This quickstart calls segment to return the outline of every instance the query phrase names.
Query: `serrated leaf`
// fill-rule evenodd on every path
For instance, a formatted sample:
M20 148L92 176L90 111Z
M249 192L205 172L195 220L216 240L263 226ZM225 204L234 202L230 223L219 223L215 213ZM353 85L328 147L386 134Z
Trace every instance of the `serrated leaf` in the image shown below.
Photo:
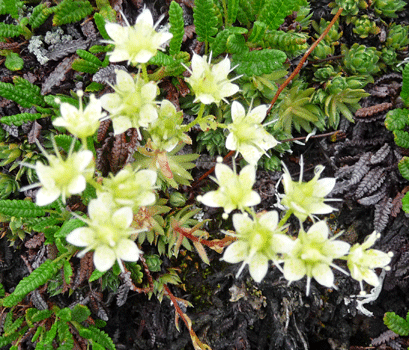
M386 115L385 121L385 125L386 127L389 131L400 130L404 129L409 123L409 110L405 109L393 109L395 110L388 111Z
M11 24L7 24L3 22L0 22L0 39L3 38L9 38L16 37L22 34L22 30L20 26L13 25Z
M64 222L64 223L59 230L55 233L54 237L57 238L64 238L71 232L75 229L81 227L82 227L86 224L82 220L78 219L75 218Z
M238 54L232 55L233 65L239 65L235 70L237 74L244 74L248 76L256 75L257 76L264 74L268 74L278 69L282 68L283 64L287 58L285 53L279 50L269 49L265 49L260 51L252 51L242 54Z
M102 67L102 62L94 55L89 52L85 51L87 50L78 49L76 52L79 57L83 59L96 65L97 66Z
M409 134L407 131L401 130L394 130L393 132L394 136L394 140L397 146L404 148L409 148Z
M0 120L0 122L4 124L9 125L21 126L22 124L42 118L42 114L40 113L23 113L19 114L2 117Z
M86 320L91 314L91 313L87 306L79 304L76 304L73 308L71 314L72 320L80 323Z
M104 40L111 40L105 29L105 26L106 22L102 14L98 13L95 13L94 16L94 20L100 33Z
M92 273L89 279L89 282L92 282L99 279L100 278L106 273L106 271L104 272L98 271L100 270L95 269Z
M60 147L67 153L69 152L71 145L74 140L74 138L68 135L56 135L54 138L56 143L58 147ZM78 151L81 147L81 143L79 140L75 140L74 151Z
M95 82L91 82L85 89L86 92L95 92L103 90L105 87L105 85L100 83Z
M56 265L52 260L47 260L36 269L28 276L22 279L17 286L12 294L3 300L3 306L7 307L11 307L17 304L16 302L16 298L23 298L29 293L44 284L54 276L58 270Z
M193 10L194 23L196 31L197 36L197 40L201 42L212 42L214 36L217 34L218 30L217 28L218 20L215 14L215 11L213 7L213 0L195 0L195 6Z
M47 19L53 12L54 11L48 8L46 3L41 3L34 8L32 13L29 19L29 24L33 30L34 29L40 27Z
M181 47L183 39L184 31L183 9L181 7L176 1L172 1L169 7L169 19L170 27L169 31L173 36L169 43L169 52L172 56L180 52Z
M383 319L386 326L391 330L397 334L401 335L402 336L407 336L409 333L409 325L407 321L393 312L386 312Z
M284 19L300 8L300 4L299 0L266 0L266 1L257 18L260 21L266 24L268 29L273 30L278 29L280 25L284 23Z
M401 174L405 179L409 180L409 157L404 157L399 161L398 166L399 170Z
M86 338L94 341L101 345L106 349L111 350L115 350L115 346L112 340L106 333L99 329L93 326L89 326L89 328L87 329L80 330L80 335Z
M12 216L25 218L34 217L45 216L46 212L44 208L39 206L32 202L23 200L0 200L0 213L7 216Z
M82 72L91 74L95 74L100 69L102 65L98 65L92 62L90 62L86 60L78 58L77 60L76 58L72 64L72 69L77 70L75 71Z
M16 53L12 52L6 56L5 64L6 68L12 71L16 71L21 70L24 66L24 62L22 58Z
M64 0L56 6L54 10L55 12L53 19L53 26L60 26L64 24L67 24L79 21L92 13L93 10L91 4L86 0Z

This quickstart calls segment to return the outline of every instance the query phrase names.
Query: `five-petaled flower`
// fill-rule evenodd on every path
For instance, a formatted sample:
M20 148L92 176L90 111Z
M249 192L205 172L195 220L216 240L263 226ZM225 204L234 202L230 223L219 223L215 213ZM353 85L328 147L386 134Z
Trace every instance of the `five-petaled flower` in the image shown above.
M94 95L90 95L90 101L84 111L81 98L83 94L83 91L78 91L80 107L79 109L68 103L61 103L60 107L61 117L56 118L53 122L53 126L59 126L64 127L72 134L80 139L84 139L95 134L100 124L100 120L106 115L102 113L102 109L100 100L96 99Z
M139 63L146 63L155 55L162 45L172 38L172 34L164 30L157 32L155 30L162 18L161 17L154 26L152 14L148 9L144 9L141 14L137 17L136 22L134 26L130 26L124 17L125 21L127 22L127 26L123 27L121 25L114 23L107 23L105 26L106 31L112 40L104 41L115 46L114 51L109 54L110 62L119 62L127 60L129 64L136 66Z
M374 270L376 268L382 268L389 269L388 264L389 264L394 253L387 253L374 249L369 249L381 235L375 231L371 235L367 236L362 244L356 243L351 248L347 260L347 264L351 274L351 277L360 282L361 290L363 290L362 280L373 286L377 286L379 283L379 279Z
M284 277L290 282L299 280L307 275L307 295L309 294L310 286L310 282L312 277L319 283L327 287L334 287L334 276L330 266L334 267L347 274L347 273L331 262L335 259L339 259L348 253L350 246L346 241L335 240L336 236L329 238L329 230L325 221L319 221L310 227L307 233L301 228L293 246L290 252L284 256Z
M109 193L103 193L96 199L91 200L88 206L89 220L78 217L89 225L75 229L66 237L67 242L73 245L86 248L76 256L81 257L91 250L95 250L94 255L94 263L96 268L100 271L107 271L117 261L122 271L124 270L121 260L130 261L137 261L141 253L134 241L128 237L136 231L130 227L133 219L133 213L131 207L123 207L118 209L113 202Z
M49 165L45 165L41 161L37 161L35 166L23 163L21 164L35 169L40 182L21 188L22 191L41 186L40 190L36 193L36 204L40 206L48 205L53 202L61 196L64 203L68 197L74 194L79 194L85 190L87 179L91 178L94 172L94 165L92 152L88 150L83 150L76 152L72 151L74 143L71 146L71 148L65 160L64 160L59 152L54 140L52 139L56 155L49 155L37 141L37 144L47 158Z
M157 85L153 82L145 83L138 74L135 79L128 73L122 70L116 70L117 84L114 86L115 92L103 95L101 98L102 107L107 110L111 115L108 117L112 119L114 131L116 135L124 132L130 128L148 127L149 124L158 118L158 114L155 100L158 93Z
M315 175L313 179L308 182L302 182L303 172L303 161L301 157L301 169L299 181L293 181L287 167L283 164L284 169L283 180L284 190L285 194L279 194L281 204L288 208L301 222L305 221L307 217L313 218L313 214L328 214L335 210L334 208L324 203L325 199L324 197L330 193L335 185L337 179L333 178L325 178L319 179L320 175L324 169L324 166L320 165L315 168Z
M227 103L229 102L224 98L235 94L239 90L238 85L232 84L227 75L230 73L230 61L228 57L215 65L211 65L211 54L207 62L207 56L202 57L194 53L192 59L192 70L187 68L191 75L191 77L184 79L191 85L196 97L195 102L199 101L204 104L209 104L214 103L219 104L222 99Z
M223 259L230 263L236 263L244 261L237 275L239 275L247 263L249 267L250 274L256 282L260 282L266 275L268 268L268 261L272 260L277 266L280 260L279 254L289 252L294 241L287 235L283 231L285 227L278 228L278 213L274 211L259 213L253 220L246 214L233 214L233 222L238 240L231 244L224 252Z
M268 106L266 105L261 105L251 110L246 114L242 105L238 102L234 101L231 107L232 123L227 126L230 133L227 137L226 142L226 148L230 150L236 150L242 154L244 159L249 163L255 165L263 154L265 154L268 149L275 147L278 143L276 139L264 129L261 123L265 119Z
M218 163L215 168L216 179L213 180L221 186L216 191L212 191L198 197L198 200L204 204L211 207L223 207L226 215L227 214L236 209L243 211L248 207L256 205L260 203L261 199L257 192L253 191L252 188L255 182L255 167L251 165L248 165L242 169L239 175L234 172L226 165Z
M119 207L124 206L131 207L136 212L142 206L152 205L156 199L153 189L155 185L157 177L157 173L152 170L135 170L128 164L114 176L111 174L110 178L105 178L103 182L103 191L110 193L112 197L111 200Z

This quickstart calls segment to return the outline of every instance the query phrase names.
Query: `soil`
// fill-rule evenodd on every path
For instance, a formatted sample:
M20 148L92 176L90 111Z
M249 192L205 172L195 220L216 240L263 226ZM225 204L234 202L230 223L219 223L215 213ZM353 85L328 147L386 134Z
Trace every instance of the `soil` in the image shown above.
M372 95L360 101L361 106L368 109L358 113L353 123L342 120L338 135L312 138L304 145L293 144L293 153L284 155L283 159L294 178L298 176L300 156L304 158L305 180L312 178L314 167L319 164L326 165L324 176L336 176L338 180L332 196L342 201L330 203L338 210L327 220L334 231L345 230L344 239L351 243L360 242L375 229L383 235L374 248L394 253L390 271L387 271L379 297L363 306L374 316L364 315L357 310L360 288L358 283L335 269L336 289L328 289L312 281L310 296L306 296L306 279L289 285L277 268L272 266L262 283L254 283L246 268L238 277L237 272L240 266L224 263L216 252L208 251L211 266L205 265L195 253L182 252L177 259L163 257L162 270L168 267L180 267L183 286L170 287L175 296L191 302L194 306L184 310L192 321L194 330L201 341L215 350L231 349L324 350L403 349L409 345L408 337L384 337L372 341L388 329L383 322L384 313L391 310L404 317L409 309L409 255L408 218L399 205L404 188L409 184L400 174L397 165L405 151L395 145L392 134L383 126L386 111L400 106L398 97L402 78L399 73L387 71L378 75L374 83L364 89ZM170 350L193 349L191 338L185 325L179 320L179 332L175 326L175 309L166 297L160 303L156 298L130 291L125 304L118 308L116 294L108 292L101 293L99 284L94 285L93 300L89 305L93 317L107 320L104 330L110 335L118 349L165 349ZM47 93L69 95L69 90L82 88L90 76L66 69L63 79L47 80L59 64L73 54L68 54L41 66L23 44L21 54L25 62L23 70L12 72L0 66L0 79L9 83L14 75L21 76L40 86L48 82ZM51 249L44 245L34 251L25 245L30 236L10 247L5 237L1 239L0 279L8 294L28 272L27 262ZM276 191L283 191L278 184L282 172L259 170L255 190L262 196L262 203L256 210L270 210L276 203ZM114 3L129 18L135 18L144 5L148 6L157 17L168 10L168 3L163 0L152 3L137 0ZM12 136L12 142L20 142L39 125L43 133L50 128L50 120L42 120L12 131L3 126ZM48 299L62 307L69 306L91 290L85 282L73 295L61 294ZM312 1L314 19L332 19L327 1ZM342 42L348 45L357 42L372 45L376 39L359 39L346 25ZM15 103L7 103L1 98L0 116L21 113ZM187 51L202 50L193 34L184 44ZM98 39L87 38L78 24L71 26L85 40L89 40L88 47ZM407 6L396 22L408 25L408 10ZM205 219L221 214L219 210L206 208ZM190 1L177 1L185 4L187 13L191 15ZM209 231L218 232L217 222L209 225ZM41 28L44 33L52 27L47 21ZM203 174L206 169L198 169L195 178ZM30 342L25 342L25 349L34 349ZM41 300L31 301L34 305L49 300ZM153 279L162 272L153 273ZM298 61L292 62L292 70ZM296 228L298 224L294 218L293 222Z

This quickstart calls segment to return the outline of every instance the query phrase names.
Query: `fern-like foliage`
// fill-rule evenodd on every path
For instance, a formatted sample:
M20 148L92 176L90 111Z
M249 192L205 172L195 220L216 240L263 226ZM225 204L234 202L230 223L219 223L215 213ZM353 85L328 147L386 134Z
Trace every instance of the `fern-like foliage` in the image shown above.
M267 25L263 22L259 21L255 21L252 28L250 33L248 37L248 42L256 43L262 40L267 29Z
M385 126L389 131L400 130L404 129L409 123L409 110L405 109L396 109L389 111L386 115L385 122Z
M398 166L399 170L401 174L405 179L409 180L409 157L404 157L399 161Z
M320 128L323 128L323 117L322 112L319 107L310 102L311 97L315 90L314 88L310 88L303 90L301 85L296 85L286 92L284 99L280 102L278 106L272 113L272 119L279 119L274 125L274 130L283 130L285 133L290 134L293 126L299 133L303 129L308 132L312 131L311 122Z
M279 50L269 49L265 49L260 51L253 51L247 52L243 54L236 54L232 56L233 64L239 66L234 70L239 74L244 74L248 76L258 76L263 74L267 74L271 73L276 70L282 68L283 64L287 57L284 52Z
M46 210L44 208L37 205L29 201L21 200L0 200L0 214L17 217L27 218L43 216L46 214Z
M196 29L197 41L210 43L214 40L214 36L217 34L218 30L217 26L218 20L215 14L215 10L213 6L213 0L195 0L195 6L193 11L194 23Z
M102 37L106 40L110 40L111 39L107 33L105 29L106 20L105 19L102 14L98 13L95 13L94 16L94 20L97 27Z
M1 117L0 122L7 125L11 125L20 126L25 123L27 122L36 120L42 118L42 114L40 113L23 113L19 114L16 114L16 115Z
M0 41L4 41L5 38L9 38L16 37L22 34L23 32L20 26L10 24L2 23L1 21L0 26Z
M101 62L96 56L91 53L81 49L76 50L77 55L81 58L75 60L72 64L72 68L77 71L82 72L93 74L97 72L101 67L105 67L109 64L108 57L106 61L102 62Z
M265 42L271 47L282 50L286 52L294 53L302 51L307 49L308 47L307 41L308 37L301 33L288 32L280 31L271 31L266 34L264 38Z
M278 29L280 25L284 23L285 16L286 17L299 9L301 1L297 0L266 0L263 7L260 12L257 19L262 22L266 24L268 29L273 30Z
M109 0L96 0L96 4L98 8L99 12L98 13L105 19L110 22L116 22L116 12L112 7Z
M20 77L14 77L13 80L14 84L8 83L0 82L0 96L14 101L19 104L23 107L28 108L34 105L45 106L44 98L41 95L39 87Z
M103 346L104 349L111 350L115 350L115 346L112 340L106 333L101 330L100 330L94 326L89 326L88 328L84 328L80 330L80 335L84 338L92 340Z
M247 52L248 50L247 46L246 46L244 41L240 42L234 40L234 38L242 35L248 33L247 29L239 27L230 27L223 30L218 33L214 41L211 43L210 48L214 58L227 51L231 53L243 52ZM240 47L236 47L239 45Z
M394 136L394 140L397 146L398 145L399 147L408 148L409 148L409 134L407 131L401 130L394 130L393 132Z
M402 73L402 87L400 95L406 106L407 105L409 104L409 64L406 64Z
M170 27L169 31L173 36L169 43L169 53L172 55L178 54L180 52L181 46L183 40L184 30L183 10L181 7L176 1L172 1L169 8L169 19Z
M15 305L21 301L27 294L49 281L56 273L58 269L58 265L51 260L47 260L36 269L28 276L22 279L16 287L12 294L7 297L3 299L3 306L7 307L11 307Z
M239 6L239 0L228 0L227 15L227 19L226 24L229 25L233 24L236 20Z
M407 314L406 319L403 318L393 312L386 312L383 319L385 324L389 329L398 334L402 336L406 336L409 335L409 313Z
M19 14L18 13L19 9L23 4L23 2L22 1L14 0L2 0L1 2L3 6L0 6L1 14L10 14L12 18L17 19L18 19Z
M53 10L49 8L48 7L46 3L41 3L34 8L32 13L29 19L29 23L32 29L34 29L40 27L47 19L53 12Z
M79 21L92 13L93 9L89 1L85 0L64 0L53 8L55 12L53 19L53 25L58 26L75 22Z

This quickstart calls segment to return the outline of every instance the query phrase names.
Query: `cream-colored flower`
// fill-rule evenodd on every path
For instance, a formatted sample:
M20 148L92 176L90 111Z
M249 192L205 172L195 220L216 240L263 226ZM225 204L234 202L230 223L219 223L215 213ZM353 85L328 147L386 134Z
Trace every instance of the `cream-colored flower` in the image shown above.
M257 192L253 191L252 188L255 182L256 171L254 166L248 165L242 169L239 175L234 172L226 165L220 163L216 165L215 170L216 179L213 180L219 184L219 190L209 192L202 196L198 196L198 200L204 204L211 207L223 207L226 214L227 214L236 209L244 210L246 207L250 207L260 203L261 199Z
M80 218L88 224L88 226L75 229L66 237L67 242L73 245L86 248L76 256L81 257L91 250L95 250L94 255L94 263L96 268L100 271L107 271L117 261L123 272L124 270L121 260L130 261L137 261L141 253L133 240L129 239L130 235L135 232L130 226L133 219L133 213L131 207L123 207L119 209L114 204L110 195L105 193L90 201L88 208L89 219L85 220Z
M158 50L164 50L160 47L174 36L165 30L165 29L156 33L156 28L163 17L154 25L151 12L146 7L137 18L134 26L130 26L128 22L126 27L123 27L115 23L106 23L105 28L112 41L105 41L105 42L116 45L114 51L110 53L110 62L115 62L128 61L128 64L136 65L139 63L146 63L154 56L155 56Z
M302 182L303 172L303 161L301 157L301 171L299 181L293 181L287 167L283 164L284 169L283 180L284 190L285 194L279 195L281 204L288 208L301 222L305 221L307 217L313 218L313 214L328 214L335 210L334 208L324 203L325 199L324 197L330 193L335 185L337 179L333 178L327 178L319 179L320 175L324 169L324 166L320 165L315 168L315 175L313 179L308 182Z
M211 54L207 62L207 56L202 57L194 53L192 59L192 69L187 68L191 75L191 77L185 79L191 86L195 94L196 98L193 102L197 102L199 101L204 104L209 104L214 103L219 104L222 99L227 103L229 102L224 98L235 94L239 90L238 85L232 84L232 80L227 79L230 72L230 61L228 57L215 65L211 65Z
M232 123L227 126L230 133L227 137L226 142L226 148L230 150L236 150L241 153L244 159L251 164L256 165L261 156L266 153L267 150L276 146L278 142L274 137L265 130L261 124L265 117L268 109L268 105L261 105L251 110L246 114L244 107L238 102L234 101L232 104L231 109Z
M323 221L319 221L310 227L307 233L301 228L298 236L292 249L284 258L284 277L290 282L299 280L307 275L307 295L309 294L311 277L319 283L327 287L334 287L334 276L330 266L334 267L345 273L347 273L332 263L333 260L345 256L348 252L350 245L345 241L335 240L336 236L329 238L329 230L327 224Z
M93 160L93 155L91 151L87 150L82 150L78 152L72 152L74 142L66 159L64 160L59 152L54 140L52 139L56 155L49 155L37 141L37 144L47 158L49 165L45 165L41 161L37 161L35 166L28 164L22 163L22 165L33 168L36 172L39 179L39 183L35 183L25 187L19 191L23 191L41 186L36 195L36 204L40 206L48 205L53 202L61 196L64 203L68 197L75 194L79 194L85 190L86 186L86 180L93 176L95 166Z
M100 100L103 108L107 110L110 114L113 124L114 131L116 135L124 132L130 128L135 128L146 127L158 118L157 108L155 99L158 93L158 86L153 82L145 83L138 74L135 79L128 73L122 70L116 70L117 84L114 86L115 92L103 95Z
M347 258L347 264L351 274L351 277L360 282L361 290L363 290L362 280L373 286L377 286L379 283L379 279L374 270L376 268L381 268L390 269L387 265L390 263L393 253L385 253L379 250L373 249L369 249L381 235L375 231L371 235L367 236L362 244L356 243L351 248Z
M157 177L157 172L150 170L136 170L132 169L131 165L127 165L113 177L112 173L109 178L105 178L103 182L103 190L111 194L112 200L118 207L123 206L131 207L135 212L142 206L152 205L156 199L153 189L155 185Z
M266 275L268 268L268 261L271 260L278 266L280 259L279 254L289 252L294 242L290 237L286 235L283 231L286 227L277 228L279 219L277 211L272 211L268 212L263 212L257 215L253 220L246 214L233 214L233 222L238 240L228 246L223 255L223 260L232 263L236 263L244 261L237 275L238 276L247 263L249 266L250 274L256 282L260 282Z
M83 94L83 91L78 91L80 107L79 109L68 103L61 103L60 107L61 117L56 118L53 122L54 126L64 127L72 134L80 139L84 139L95 134L99 127L100 121L105 115L102 111L101 102L96 99L94 95L90 95L90 101L84 111L81 98Z

